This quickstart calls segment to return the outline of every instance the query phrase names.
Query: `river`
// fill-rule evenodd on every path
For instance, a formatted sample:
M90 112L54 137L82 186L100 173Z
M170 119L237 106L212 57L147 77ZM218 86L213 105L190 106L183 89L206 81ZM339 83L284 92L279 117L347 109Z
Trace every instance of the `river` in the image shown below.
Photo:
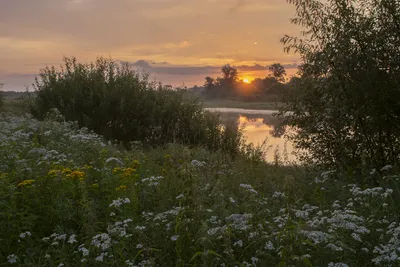
M278 111L272 110L256 110L232 108L207 108L206 110L219 113L224 122L235 120L244 131L244 135L247 143L253 143L254 145L258 145L262 143L266 140L266 145L267 149L266 158L266 162L274 162L276 153L280 156L281 160L293 163L297 161L294 152L293 145L282 136L278 136L272 133L280 120L273 115Z

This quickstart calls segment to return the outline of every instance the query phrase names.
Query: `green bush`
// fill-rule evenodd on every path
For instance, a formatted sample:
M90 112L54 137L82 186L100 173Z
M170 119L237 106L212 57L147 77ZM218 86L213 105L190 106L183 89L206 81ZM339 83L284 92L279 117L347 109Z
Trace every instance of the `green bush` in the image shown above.
M294 51L300 53L303 63L299 70L300 78L294 84L293 94L289 94L281 111L290 116L285 116L285 121L298 129L292 138L298 148L305 150L305 159L334 168L369 166L379 169L388 164L396 165L400 160L400 129L399 125L400 113L400 53L398 40L400 39L400 3L396 0L379 1L369 0L361 1L323 0L288 0L296 9L296 14L292 22L304 28L304 35L299 38L286 36L282 39L287 51Z
M223 150L233 154L237 153L241 144L241 133L234 127L220 128L219 117L203 110L202 105L198 99L183 90L174 90L155 82L150 81L148 75L142 75L125 65L110 59L99 58L94 63L86 64L77 63L76 58L64 58L64 64L59 71L54 66L43 69L35 81L34 88L38 95L31 104L31 112L36 118L43 119L46 113L53 108L57 108L68 121L77 121L80 127L86 127L102 135L109 140L117 140L128 146L133 141L140 141L148 145L157 146L169 143L179 143L191 146L203 146L212 150Z
M1 90L3 85L4 84L0 83L0 110L3 108L4 104L4 99L3 92Z

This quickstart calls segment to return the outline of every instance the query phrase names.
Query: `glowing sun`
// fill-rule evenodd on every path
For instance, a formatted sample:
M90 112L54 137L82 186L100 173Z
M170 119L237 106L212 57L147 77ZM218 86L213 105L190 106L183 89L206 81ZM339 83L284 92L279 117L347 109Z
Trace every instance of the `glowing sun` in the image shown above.
M250 83L249 79L243 79L243 82L249 84Z

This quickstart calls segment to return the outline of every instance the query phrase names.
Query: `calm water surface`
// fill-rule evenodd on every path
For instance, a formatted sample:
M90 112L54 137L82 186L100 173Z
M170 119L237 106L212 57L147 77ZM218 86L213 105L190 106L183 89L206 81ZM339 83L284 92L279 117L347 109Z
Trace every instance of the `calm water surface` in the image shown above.
M295 162L296 158L294 154L294 150L292 145L289 141L285 140L283 136L272 135L276 125L280 122L279 119L272 115L278 111L272 110L254 110L230 108L208 108L207 110L214 112L219 112L222 120L225 121L237 120L239 127L243 127L245 136L248 143L260 144L265 140L267 140L268 151L265 159L269 162L274 162L274 151L278 151L282 158L285 153L290 162Z

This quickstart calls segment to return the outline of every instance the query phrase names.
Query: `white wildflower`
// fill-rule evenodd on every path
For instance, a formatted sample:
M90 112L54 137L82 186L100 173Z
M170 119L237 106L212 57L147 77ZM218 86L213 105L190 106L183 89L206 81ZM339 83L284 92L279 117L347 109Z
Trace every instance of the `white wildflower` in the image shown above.
M130 203L130 202L129 198L121 199L123 198L119 198L117 199L112 201L112 203L108 206L111 207L120 207L121 205Z
M83 244L78 247L78 251L82 253L82 257L83 256L85 257L89 255L89 250L84 247L84 244Z
M240 184L240 187L247 189L247 191L257 194L259 193L250 185L248 184Z
M241 240L234 242L233 246L235 246L242 247L243 245L243 241Z
M18 257L16 255L12 254L8 256L7 255L7 259L10 264L16 263L18 261Z
M369 249L367 248L361 248L361 251L368 253L369 251Z
M264 249L265 248L267 250L274 250L275 249L271 241L268 241L265 245Z
M120 165L123 165L123 163L121 159L113 157L109 157L111 158L106 159L106 161L105 161L107 164L114 161L115 162Z
M344 263L339 262L337 263L330 262L328 265L328 267L348 267L350 266Z
M392 165L387 165L383 167L382 166L381 171L388 171L392 169L393 168Z
M137 226L136 225L135 230L139 231L143 231L146 230L146 226Z
M111 241L112 241L111 237L107 234L105 233L101 233L103 234L99 234L93 237L92 240L91 245L95 246L102 249L103 250L107 250L111 245Z
M273 198L277 198L281 197L284 198L285 196L285 194L281 192L275 191L272 196Z
M193 160L192 159L191 164L192 166L197 167L202 167L206 165L206 162L203 161Z
M361 242L362 242L362 240L360 236L361 235L359 235L356 233L352 233L351 236L354 240Z
M76 235L72 235L69 237L69 241L68 239L67 243L72 244L77 242L76 239Z
M95 258L96 261L103 262L105 256L109 255L108 254L107 252L102 252L100 255Z
M31 233L28 231L20 234L20 238L24 239L25 237L30 236L31 236Z
M343 251L343 248L340 247L335 245L336 244L329 243L331 244L326 245L326 247L334 251Z
M254 257L252 257L251 260L253 265L256 266L256 263L260 260L258 258Z
M175 236L171 236L170 240L171 238L171 241L177 241L179 237L179 235L173 235Z

